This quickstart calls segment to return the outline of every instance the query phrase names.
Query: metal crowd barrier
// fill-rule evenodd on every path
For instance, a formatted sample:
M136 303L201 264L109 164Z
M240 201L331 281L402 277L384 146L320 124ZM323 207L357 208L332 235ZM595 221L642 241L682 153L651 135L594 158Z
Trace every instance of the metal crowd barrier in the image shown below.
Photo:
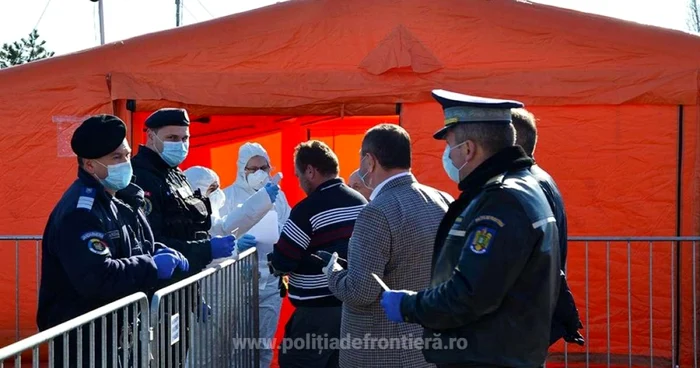
M4 360L14 359L14 367L22 367L22 354L31 355L32 367L39 367L43 350L48 349L49 366L56 367L148 367L148 340L149 336L148 299L144 293L136 293L116 301L1 349L0 350L0 368L5 366Z
M234 348L234 340L257 339L259 334L258 299L258 258L256 250L252 248L240 254L237 260L228 260L188 278L156 292L152 298L151 309L151 320L153 339L151 343L152 363L151 367L259 367L259 351L255 349L247 349L238 345Z
M37 333L36 326L21 326L20 316L21 304L35 306L38 299L40 276L40 267L41 251L40 246L41 236L19 236L0 236L0 240L2 259L14 259L14 319L15 323L14 330L14 342L19 341L23 336L22 330L29 334ZM30 267L34 269L35 281L33 283L37 289L29 290L21 286L22 275L21 271L26 267ZM24 273L25 277L30 273Z
M585 347L560 342L551 347L547 367L698 367L698 357L700 346L698 339L698 303L697 299L699 270L697 265L700 237L570 237L568 245L567 278L575 298L584 327L582 333L586 341Z

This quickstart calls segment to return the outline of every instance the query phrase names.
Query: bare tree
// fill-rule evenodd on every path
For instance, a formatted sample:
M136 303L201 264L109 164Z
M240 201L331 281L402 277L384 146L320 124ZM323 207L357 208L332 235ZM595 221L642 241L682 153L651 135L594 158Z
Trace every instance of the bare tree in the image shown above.
M689 0L688 7L688 16L687 25L690 30L697 33L700 33L700 9L699 0Z

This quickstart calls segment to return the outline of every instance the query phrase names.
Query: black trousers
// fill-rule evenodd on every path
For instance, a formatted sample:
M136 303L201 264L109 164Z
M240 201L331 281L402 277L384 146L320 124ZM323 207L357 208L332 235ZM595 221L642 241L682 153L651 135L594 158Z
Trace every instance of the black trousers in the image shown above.
M339 368L339 349L328 349L331 343L331 339L338 339L340 334L340 328L342 309L341 305L336 307L302 307L296 308L286 326L284 338L279 354L279 368Z

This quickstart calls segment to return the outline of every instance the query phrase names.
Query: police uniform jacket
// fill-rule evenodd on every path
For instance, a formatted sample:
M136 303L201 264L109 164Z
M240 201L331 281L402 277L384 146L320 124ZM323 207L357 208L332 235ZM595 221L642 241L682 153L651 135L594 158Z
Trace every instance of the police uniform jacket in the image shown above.
M562 196L554 180L547 172L537 165L533 165L530 169L531 173L539 183L553 212L556 222L559 235L558 241L560 253L560 267L561 271L560 278L560 291L558 300L553 317L550 339L550 346L566 335L574 333L582 326L574 299L566 279L566 275L567 239L568 235L567 228L567 219Z
M37 325L42 331L105 305L118 299L140 291L150 293L161 285L157 277L157 268L151 256L154 245L152 233L142 214L121 200L108 194L97 180L84 170L79 169L78 178L65 193L51 213L43 235L42 248L42 272L37 317ZM95 333L97 344L101 341L101 323L95 323ZM55 362L61 362L62 348L55 348ZM83 346L88 347L89 332L83 329ZM111 321L108 321L107 341L108 347L111 340ZM99 362L101 348L96 348L96 358ZM75 346L75 335L71 334L71 346ZM72 365L75 364L75 353L72 349ZM60 341L55 343L55 347L62 346ZM135 194L139 188L131 188ZM118 318L118 327L122 319Z
M142 145L137 154L132 160L134 171L134 183L143 189L145 193L144 209L156 240L182 253L188 260L190 264L190 272L195 274L207 266L212 260L210 239L208 231L211 226L211 208L208 199L204 198L199 190L193 191L184 174L178 167L170 167L156 152Z
M560 266L557 229L554 217L541 188L528 169L534 162L517 146L505 149L488 159L458 185L463 194L450 207L438 229L433 256L431 288L403 298L401 308L405 321L418 323L425 327L424 355L429 362L441 364L458 363L476 366L535 367L543 364L547 353L552 316L559 291Z

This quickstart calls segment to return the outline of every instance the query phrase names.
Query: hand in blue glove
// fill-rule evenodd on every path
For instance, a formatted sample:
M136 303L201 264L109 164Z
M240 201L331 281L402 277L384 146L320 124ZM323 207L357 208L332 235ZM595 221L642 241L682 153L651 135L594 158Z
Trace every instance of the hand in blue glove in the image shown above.
M401 301L405 295L410 295L415 294L415 292L404 290L395 291L394 289L389 291L384 291L382 294L382 298L380 303L384 310L389 320L395 322L404 322L403 316L401 312Z
M274 203L277 197L280 190L280 188L278 185L271 183L267 183L264 188L268 194L270 198L271 202L273 202Z
M212 309L203 299L200 304L199 313L197 317L197 321L201 321L205 323L207 322L208 318L212 313ZM201 320L200 318L201 315Z
M178 263L177 265L180 270L185 272L189 271L189 263L186 257L181 253L171 248L161 248L157 251L156 251L155 255L164 254L171 254L177 258L178 259Z
M231 235L225 236L217 236L211 239L211 250L213 259L228 257L232 255L236 241L235 236Z
M257 242L256 238L252 235L248 234L244 234L243 236L236 241L236 246L239 253L243 252L246 250L256 246Z
M157 268L157 273L158 279L170 279L172 276L176 267L179 265L180 261L178 257L170 253L163 252L153 256L153 260Z

